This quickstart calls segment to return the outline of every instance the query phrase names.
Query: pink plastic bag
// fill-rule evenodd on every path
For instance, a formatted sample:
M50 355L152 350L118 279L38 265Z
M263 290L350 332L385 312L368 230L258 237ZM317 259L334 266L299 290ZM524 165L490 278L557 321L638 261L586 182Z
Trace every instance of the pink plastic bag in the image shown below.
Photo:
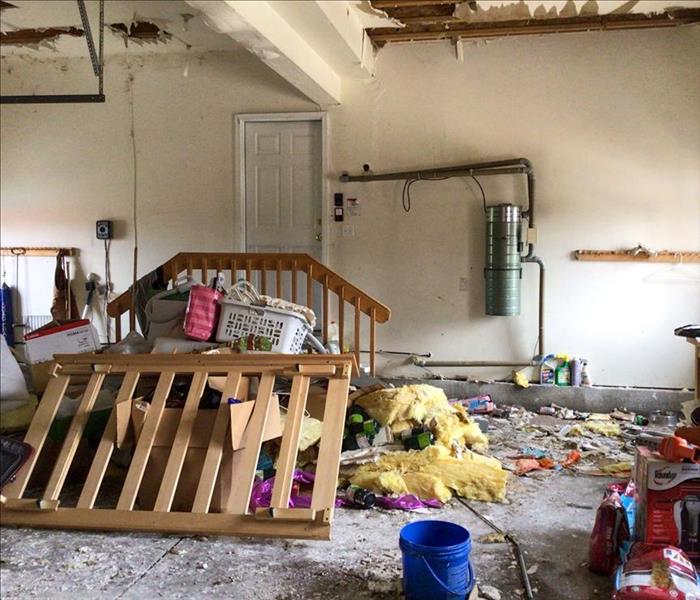
M220 309L219 300L222 296L220 292L212 288L200 285L194 285L190 290L184 323L184 330L186 337L202 341L208 341L211 337L218 323L218 318Z

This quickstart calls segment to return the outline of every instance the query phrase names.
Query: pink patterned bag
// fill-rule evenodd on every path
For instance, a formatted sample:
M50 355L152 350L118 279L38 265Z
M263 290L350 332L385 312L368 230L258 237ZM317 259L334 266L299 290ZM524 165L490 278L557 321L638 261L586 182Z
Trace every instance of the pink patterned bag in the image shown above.
M219 301L222 296L220 292L212 288L201 285L194 285L190 290L188 302L185 315L184 326L185 335L190 338L202 341L208 341L211 337L218 323L219 312L220 310Z

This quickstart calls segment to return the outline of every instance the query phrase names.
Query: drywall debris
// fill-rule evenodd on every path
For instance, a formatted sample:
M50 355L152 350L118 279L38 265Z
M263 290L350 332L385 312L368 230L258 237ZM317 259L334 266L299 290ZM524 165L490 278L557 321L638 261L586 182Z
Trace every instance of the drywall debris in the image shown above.
M0 0L0 11L1 11L12 8L17 8L17 6L5 1L6 0Z

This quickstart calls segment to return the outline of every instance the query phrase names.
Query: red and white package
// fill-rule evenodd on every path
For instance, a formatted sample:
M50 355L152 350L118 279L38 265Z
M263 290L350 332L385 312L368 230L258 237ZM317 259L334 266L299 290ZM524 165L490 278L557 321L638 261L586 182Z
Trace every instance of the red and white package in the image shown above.
M220 307L218 302L223 295L215 289L199 285L193 285L190 290L185 316L184 325L185 335L190 338L202 341L208 341L217 325Z
M611 491L599 506L589 544L589 569L594 572L610 575L618 563L621 545L629 539L629 531L626 514L619 493L615 491Z
M700 600L700 588L694 566L683 551L673 546L661 546L637 542L632 545L624 563L618 568L614 580L614 592L611 600Z

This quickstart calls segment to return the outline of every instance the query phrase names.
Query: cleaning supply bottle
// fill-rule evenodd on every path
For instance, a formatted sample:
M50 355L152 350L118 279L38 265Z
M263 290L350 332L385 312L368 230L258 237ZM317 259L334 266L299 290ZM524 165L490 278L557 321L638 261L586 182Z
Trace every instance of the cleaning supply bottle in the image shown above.
M554 361L554 354L549 354L542 359L540 370L540 384L553 385L555 382L555 372L556 364Z
M555 381L556 385L561 386L569 386L571 383L569 361L561 361L560 365L555 369Z
M582 380L582 368L583 364L581 359L573 357L569 364L570 368L570 380L571 386L577 387L581 386Z
M328 327L328 333L327 348L329 353L334 354L340 354L341 350L339 336L339 331L337 323L332 320Z
M581 375L581 385L590 387L592 385L589 368L589 364L587 359L581 359L582 364Z

